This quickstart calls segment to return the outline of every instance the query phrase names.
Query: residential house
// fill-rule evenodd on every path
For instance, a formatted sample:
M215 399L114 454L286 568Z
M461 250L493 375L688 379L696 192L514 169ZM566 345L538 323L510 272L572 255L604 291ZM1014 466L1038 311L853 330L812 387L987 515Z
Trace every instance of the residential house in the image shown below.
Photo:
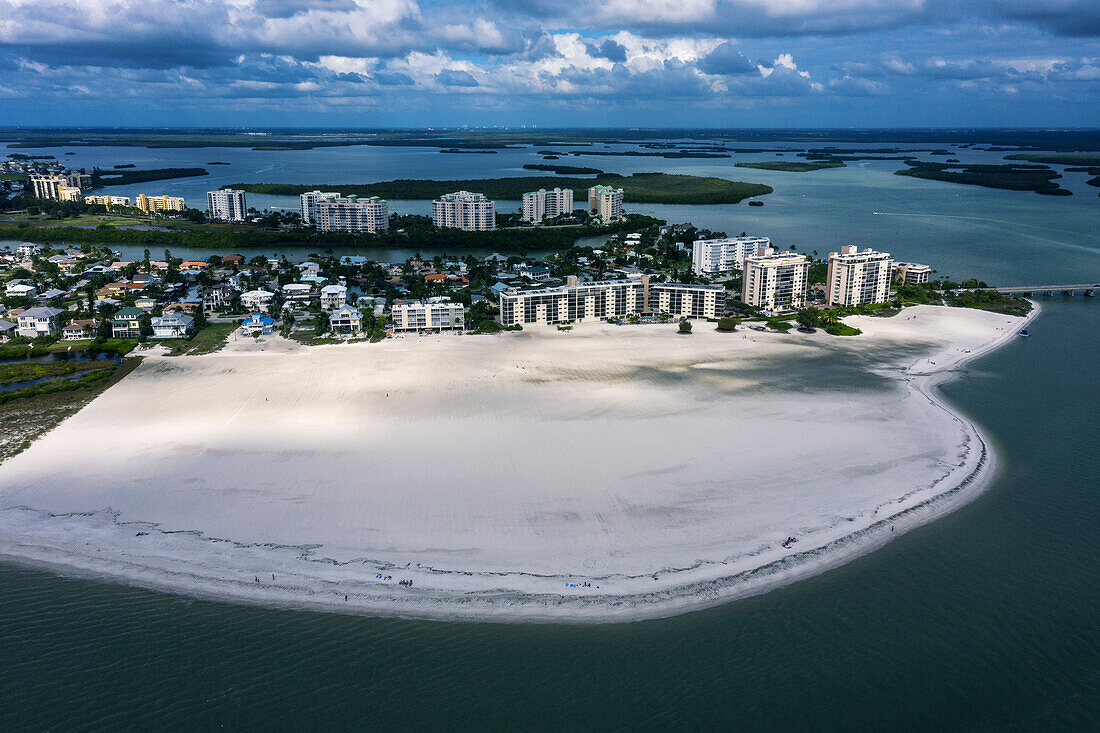
M135 300L135 307L146 312L152 312L156 307L156 301L154 298L146 297L140 297Z
M0 343L5 343L17 334L18 325L14 322L6 320L0 319Z
M93 338L96 325L95 319L82 319L72 321L64 326L61 331L63 341L72 341Z
M326 311L332 311L338 309L346 303L347 297L347 287L340 285L327 285L321 289L320 298L321 308Z
M297 266L302 277L308 277L318 276L320 273L320 266L318 263L306 261Z
M287 303L301 305L307 304L311 299L312 286L306 283L288 283L281 288Z
M357 335L361 332L362 324L362 315L359 310L349 305L345 304L332 313L329 317L330 330L334 333L345 335Z
M17 331L19 335L29 338L33 338L56 335L59 331L56 317L64 312L60 309L48 307L35 307L22 311L18 316L18 326Z
M36 288L32 285L27 284L20 281L12 281L7 284L5 291L5 296L10 298L21 297L33 298L37 293Z
M244 293L240 296L242 305L245 309L253 311L266 312L270 306L275 293L264 290L252 290Z
M65 295L65 291L55 288L51 288L37 295L36 298L39 302L46 302L60 298Z
M147 315L142 311L133 307L124 308L115 313L112 319L112 336L116 338L140 338L140 323L142 316Z
M275 321L273 318L266 316L258 311L242 321L240 331L242 336L256 336L269 334L274 331Z
M162 339L183 338L194 328L194 318L188 315L177 313L172 313L150 319L154 337Z
M236 293L234 289L226 285L219 284L203 288L202 293L203 308L207 311L214 311L219 310L229 305Z

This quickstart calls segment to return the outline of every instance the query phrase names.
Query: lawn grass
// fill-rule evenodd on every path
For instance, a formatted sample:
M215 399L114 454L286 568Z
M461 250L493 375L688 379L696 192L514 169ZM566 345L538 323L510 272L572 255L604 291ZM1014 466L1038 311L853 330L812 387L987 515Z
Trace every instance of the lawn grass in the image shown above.
M230 335L236 330L237 325L234 321L227 323L214 323L199 329L195 335L189 339L164 339L154 342L167 347L167 356L200 355L213 353L221 349L226 343Z

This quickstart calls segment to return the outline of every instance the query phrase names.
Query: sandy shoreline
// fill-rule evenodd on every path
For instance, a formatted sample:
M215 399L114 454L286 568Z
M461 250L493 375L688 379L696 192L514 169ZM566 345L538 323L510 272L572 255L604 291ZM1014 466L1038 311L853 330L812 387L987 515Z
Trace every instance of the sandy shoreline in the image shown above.
M237 344L222 354L176 359L156 357L0 470L0 556L179 593L280 606L415 617L539 621L622 621L674 614L760 592L841 564L973 498L989 481L995 460L978 428L942 402L934 388L964 364L1014 337L1025 320L959 309L918 307L891 319L851 318L866 334L858 338L702 331L686 338L659 327L582 326L567 334L550 331L482 338L447 336L305 350ZM800 538L790 551L779 544L790 533Z

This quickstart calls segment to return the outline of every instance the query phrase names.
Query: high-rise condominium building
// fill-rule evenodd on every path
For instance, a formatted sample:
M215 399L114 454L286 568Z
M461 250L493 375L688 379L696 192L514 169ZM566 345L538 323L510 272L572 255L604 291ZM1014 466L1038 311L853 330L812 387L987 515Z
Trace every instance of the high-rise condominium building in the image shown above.
M444 195L433 201L433 220L436 227L445 228L456 228L469 231L490 231L496 229L495 212L495 204L482 194L460 191Z
M556 188L549 191L543 189L523 194L523 209L522 220L537 224L541 223L545 219L551 218L564 214L571 214L573 210L573 189L566 189Z
M777 253L769 246L744 259L742 301L746 304L761 308L768 312L778 312L804 307L808 284L809 262L805 256L792 252Z
M301 220L303 225L314 225L317 217L319 204L325 201L333 201L342 197L339 192L324 192L316 190L300 194Z
M70 173L66 175L66 185L71 188L75 188L83 191L91 188L92 184L92 177L90 174L77 172L75 173Z
M381 198L375 197L360 199L355 196L322 200L317 204L314 222L318 231L329 232L337 231L348 232L383 232L388 230L389 218L387 202Z
M154 196L148 196L145 194L138 194L136 201L136 206L146 213L161 211L183 211L186 207L184 198L180 197L171 197L166 195Z
M756 253L760 247L770 247L770 239L766 237L739 236L737 237L694 241L692 247L692 263L694 273L704 275L720 274L742 269L745 258Z
M893 272L893 264L889 253L878 252L868 248L861 251L854 246L843 246L840 253L833 252L829 253L826 283L826 298L828 304L850 307L867 304L883 303L888 299L890 282Z
M212 218L230 221L243 221L246 217L247 211L245 191L241 190L224 189L208 192L208 210Z
M598 185L588 189L588 206L589 212L598 216L602 222L620 221L623 217L623 190L602 185Z
M32 188L34 198L49 200L60 200L60 189L68 187L67 179L63 176L40 174L31 174L29 178Z

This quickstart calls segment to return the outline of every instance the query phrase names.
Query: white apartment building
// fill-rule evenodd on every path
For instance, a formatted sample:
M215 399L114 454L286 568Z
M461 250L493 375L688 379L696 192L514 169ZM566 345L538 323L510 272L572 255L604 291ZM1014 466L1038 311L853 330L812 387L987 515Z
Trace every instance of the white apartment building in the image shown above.
M69 188L66 176L39 174L29 174L29 181L32 187L33 195L35 198L48 200L60 200L60 189L65 188Z
M224 189L207 193L208 201L208 210L212 218L230 221L244 221L247 213L246 196L243 190Z
M771 247L770 239L766 237L739 236L737 237L694 241L692 245L692 264L694 273L700 275L722 274L741 270L745 259L757 252L760 247Z
M840 253L833 252L829 253L826 283L826 298L828 304L848 307L887 302L893 269L893 264L889 253L878 252L868 248L860 251L856 246L842 246Z
M338 231L359 233L363 232L374 233L387 231L389 222L388 206L386 201L377 197L362 199L352 196L322 200L317 203L314 221L318 230L324 232Z
M803 308L808 285L809 261L805 256L792 252L776 253L771 247L759 249L756 254L746 258L744 262L742 300L746 304L763 309L771 313Z
M416 301L396 301L391 310L391 323L393 332L463 330L465 325L464 319L465 315L464 306L460 303L455 303L443 298L431 298L424 302Z
M894 278L907 284L924 284L930 282L932 270L931 266L915 263L897 262L894 266Z
M652 313L666 313L674 317L701 318L718 318L725 314L726 302L726 289L720 285L708 285L673 283L656 283L649 286L648 305Z
M166 195L159 195L149 196L145 194L138 194L136 201L136 206L143 211L147 213L162 211L183 211L185 208L185 200L181 197L173 197Z
M342 197L339 192L324 192L316 190L300 194L301 219L303 225L312 225L316 222L319 204L326 201L333 201Z
M549 191L542 189L524 194L522 220L537 224L541 223L544 219L553 218L562 214L571 214L573 210L573 189L567 189L555 188Z
M689 285L677 283L650 283L648 276L632 279L580 283L571 275L565 285L557 288L537 290L504 290L500 296L500 317L502 325L527 324L558 324L618 318L651 313L666 313L675 317L716 318L723 314L725 306L725 290L719 285Z
M496 229L494 202L487 199L483 194L460 191L444 195L432 202L433 210L433 220L436 227L445 228L456 228L469 231L491 231Z
M588 189L588 208L589 212L598 216L602 222L620 221L623 217L623 190L602 185L598 185Z

